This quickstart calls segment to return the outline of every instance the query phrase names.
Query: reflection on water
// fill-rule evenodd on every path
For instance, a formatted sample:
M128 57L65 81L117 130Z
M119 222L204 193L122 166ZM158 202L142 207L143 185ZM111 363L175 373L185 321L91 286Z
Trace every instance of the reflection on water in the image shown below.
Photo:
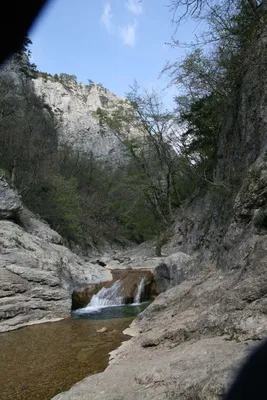
M108 364L109 352L118 347L122 341L129 339L121 332L128 327L133 319L144 307L123 306L102 309L100 312L79 316L75 313L72 318L63 321L30 326L11 332L0 334L0 400L49 400L59 392L68 390L72 385L89 375L104 370ZM95 332L104 327L108 328L106 332L102 333Z

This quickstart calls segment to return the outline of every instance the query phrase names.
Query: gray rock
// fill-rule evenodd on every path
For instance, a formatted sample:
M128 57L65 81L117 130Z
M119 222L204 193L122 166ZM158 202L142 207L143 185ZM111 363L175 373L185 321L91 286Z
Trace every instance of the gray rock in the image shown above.
M165 257L155 257L155 243L151 242L145 242L140 245L136 246L132 246L126 250L117 252L111 253L100 258L100 261L102 261L106 264L106 268L111 270L118 269L130 269L149 270L153 271L159 264L165 260Z
M88 154L93 153L95 157L112 164L121 162L125 163L125 153L121 142L108 127L101 126L98 120L93 114L99 107L107 110L111 110L121 103L126 105L125 100L115 95L106 89L98 85L87 85L70 82L67 84L63 84L50 77L47 80L40 77L33 80L34 88L36 92L51 108L58 121L59 142L68 144L80 151ZM130 134L133 137L140 136L139 132L132 128Z
M153 398L159 400L196 398L202 400L214 400L219 398L235 375L237 368L253 346L267 334L266 299L267 286L266 273L266 254L262 258L261 248L266 250L266 237L261 239L257 250L251 256L251 266L249 270L236 270L229 272L215 271L209 268L161 294L157 298L131 325L131 330L137 335L112 353L110 364L103 373L91 376L78 383L69 391L56 396L54 400L77 400L94 399L109 400L124 399L128 400Z
M155 278L157 285L157 289L159 293L163 292L172 287L182 282L190 276L195 269L193 267L193 258L186 254L181 252L177 252L168 257L163 261L158 264L154 271Z
M22 228L10 221L0 221L0 332L18 328L27 324L52 320L69 316L71 309L71 297L74 290L87 288L96 283L112 280L112 274L104 268L84 261L65 247L57 244L50 243L42 238L26 232ZM41 232L47 238L51 239L50 231L42 228Z
M19 212L22 208L22 203L20 198L14 190L10 188L5 179L0 172L0 219L17 218Z
M218 399L218 393L222 393L229 376L229 368L238 362L246 350L246 345L233 342L227 342L220 338L212 338L189 343L182 343L179 348L167 349L148 348L142 350L132 343L124 347L123 351L103 373L91 376L77 384L68 392L57 395L53 400L125 400L135 400L152 399L163 400L178 399L184 400L188 399L213 400Z
M40 238L45 240L45 241L57 244L63 244L63 239L57 232L50 228L50 227L46 222L39 219L32 212L28 210L24 207L24 208L20 213L20 220L23 226L27 232Z
M153 270L165 259L162 257L147 257L137 256L139 257L125 258L121 257L118 259L116 258L111 260L107 263L106 268L111 270L116 269L136 269L143 270L141 269L148 270Z

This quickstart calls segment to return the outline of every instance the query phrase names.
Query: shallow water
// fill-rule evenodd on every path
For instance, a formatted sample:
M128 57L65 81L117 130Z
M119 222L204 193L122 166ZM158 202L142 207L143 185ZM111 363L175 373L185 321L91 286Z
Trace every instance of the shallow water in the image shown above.
M125 318L133 318L142 311L146 308L149 302L145 302L141 304L133 304L121 306L97 307L92 306L88 305L87 307L83 308L73 311L72 315L73 319L81 318L92 319L90 320Z
M42 324L30 326L11 332L0 334L0 400L49 400L58 393L67 390L74 384L87 376L104 370L108 364L109 352L118 347L122 341L127 340L128 336L123 335L122 331L128 327L134 318L144 307L123 306L125 307L116 307L106 308L92 314L80 316L74 313L72 318L58 322ZM103 327L107 327L107 332L101 333L95 332Z

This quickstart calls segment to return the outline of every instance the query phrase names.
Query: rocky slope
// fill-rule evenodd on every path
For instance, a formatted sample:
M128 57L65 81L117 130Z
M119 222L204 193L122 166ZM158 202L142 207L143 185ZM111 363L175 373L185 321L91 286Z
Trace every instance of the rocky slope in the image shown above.
M108 127L102 126L99 121L93 114L98 108L108 110L112 110L121 103L125 103L125 100L115 95L103 87L95 84L85 85L71 80L65 84L49 76L48 78L39 77L33 80L34 90L45 102L51 109L57 118L59 138L60 142L72 145L75 149L88 154L92 153L95 157L112 164L125 163L125 155L121 142ZM130 128L129 136L138 136L138 132Z
M89 287L93 284L111 280L113 275L103 267L86 262L73 253L69 249L62 245L62 238L46 224L38 219L31 213L23 208L20 199L13 190L9 187L4 179L0 177L0 293L0 332L18 328L24 325L66 317L70 315L73 291Z

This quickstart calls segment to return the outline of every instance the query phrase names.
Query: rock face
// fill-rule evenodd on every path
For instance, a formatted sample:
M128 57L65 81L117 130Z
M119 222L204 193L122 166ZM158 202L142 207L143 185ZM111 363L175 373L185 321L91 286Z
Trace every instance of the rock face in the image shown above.
M72 81L64 84L50 77L46 79L40 77L33 80L34 87L36 92L49 106L57 118L58 124L59 139L61 143L66 143L73 146L75 149L88 154L93 153L95 157L112 164L116 163L125 162L125 152L123 152L123 146L118 138L106 127L101 125L98 120L93 114L99 107L108 110L112 110L117 104L126 102L101 86L94 84L89 85L79 84ZM134 130L130 130L130 135L139 135Z
M44 221L39 220L41 219L37 219L35 215L24 207L21 211L20 214L20 219L21 223L26 231L31 234L38 237L38 238L43 239L48 242L56 244L63 244L63 239L57 232L50 228L50 226Z
M69 316L72 304L71 297L73 290L89 287L90 285L112 279L110 272L101 267L86 263L64 246L51 243L26 232L20 227L9 221L0 221L0 332L17 328L26 324L46 320L65 317Z
M153 271L159 264L165 260L165 257L155 257L155 244L152 242L145 242L137 246L133 246L130 249L122 251L118 251L104 255L100 259L99 261L104 263L107 269L112 270L120 269L130 270L128 269L141 270L149 270Z
M144 281L140 300L145 301L150 300L151 296L157 295L157 289L155 279L153 274L151 270L147 270L143 269L144 270L112 270L112 273L114 281L118 280L122 280L122 294L124 298L125 303L133 303L136 295L137 295L138 287L143 277Z
M163 261L155 268L154 273L157 287L157 291L160 293L165 291L169 289L174 286L179 284L185 280L197 270L194 267L192 257L187 254L180 252L172 254Z
M2 177L0 173L0 219L9 218L17 218L19 212L22 208L22 203L19 197L15 192L15 191L10 188L3 176Z
M0 220L0 332L18 328L23 325L66 317L70 314L72 303L72 291L87 288L97 283L112 280L112 274L104 268L84 261L62 245L62 238L46 224L38 219L30 212L22 209L21 201L14 191L9 187L6 181L2 178L0 182L2 217L11 218L15 216L23 227L10 220Z

